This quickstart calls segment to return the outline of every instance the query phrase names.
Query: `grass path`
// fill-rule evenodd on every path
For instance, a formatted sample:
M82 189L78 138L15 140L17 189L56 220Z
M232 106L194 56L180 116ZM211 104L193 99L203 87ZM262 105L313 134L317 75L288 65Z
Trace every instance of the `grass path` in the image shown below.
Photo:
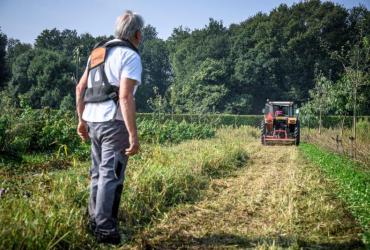
M204 199L194 204L186 204L173 209L160 220L142 233L134 245L126 246L131 247L150 249L215 249L256 248L261 249L290 248L295 249L301 247L327 249L351 249L362 248L359 234L361 230L340 200L331 193L332 184L322 178L319 170L304 160L296 147L288 146L261 146L257 141L245 146L251 157L246 167L237 172L231 177L213 180L209 188L204 195Z

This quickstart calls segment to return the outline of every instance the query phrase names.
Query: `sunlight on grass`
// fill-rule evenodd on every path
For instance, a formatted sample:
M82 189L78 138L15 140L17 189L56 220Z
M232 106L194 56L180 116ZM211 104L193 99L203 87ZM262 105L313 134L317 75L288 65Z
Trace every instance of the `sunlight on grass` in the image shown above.
M126 175L126 179L119 216L123 225L122 229L129 237L160 215L170 207L180 203L196 201L201 195L203 189L207 187L210 179L226 176L244 165L248 157L242 147L243 143L252 138L250 132L255 130L248 128L244 128L236 132L231 129L221 129L215 138L206 140L191 140L174 146L144 145L141 154L130 159ZM0 211L0 222L2 226L0 233L0 248L6 249L13 248L35 248L46 249L55 247L62 248L92 248L97 247L92 239L85 230L85 215L89 181L88 174L89 163L79 162L65 170L47 169L39 171L5 175L0 187L7 191L1 196ZM38 164L44 159L42 155L24 157L28 162Z

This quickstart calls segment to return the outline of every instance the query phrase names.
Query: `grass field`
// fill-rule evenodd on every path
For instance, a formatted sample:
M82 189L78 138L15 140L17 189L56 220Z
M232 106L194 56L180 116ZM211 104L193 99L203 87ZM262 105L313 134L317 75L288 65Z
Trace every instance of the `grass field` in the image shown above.
M74 162L65 165L63 159L48 168L41 167L40 162L49 158L45 155L26 156L27 161L20 166L5 167L1 168L1 187L3 191L0 206L0 222L2 226L0 233L0 249L13 249L31 248L35 249L60 248L92 248L96 246L92 238L88 236L84 226L86 205L88 194L88 162ZM246 129L244 138L235 139L229 136L229 131L219 131L217 138L206 140L192 140L174 146L144 145L140 155L131 159L128 167L120 215L122 222L122 230L128 240L139 231L146 226L171 207L184 202L192 202L200 198L202 190L206 189L211 179L226 176L245 164L249 156L242 149L242 140L246 138L252 138L249 132L254 129ZM17 171L18 167L23 171Z
M187 140L175 145L144 144L141 154L130 159L119 215L123 241L118 249L239 249L251 248L262 249L297 248L320 249L365 249L367 226L370 208L366 198L369 192L369 184L361 189L349 189L350 200L341 191L341 184L315 158L321 159L320 150L314 151L306 145L298 148L294 146L260 146L258 130L250 127L218 129L214 138L199 140ZM63 147L58 154L23 155L23 164L14 164L11 159L4 161L0 169L1 184L0 209L0 249L106 249L111 247L96 244L85 228L85 215L89 181L88 174L89 162L73 155L63 155ZM359 207L351 202L362 196L360 218L353 208ZM365 179L370 173L361 171ZM346 177L351 178L351 170Z

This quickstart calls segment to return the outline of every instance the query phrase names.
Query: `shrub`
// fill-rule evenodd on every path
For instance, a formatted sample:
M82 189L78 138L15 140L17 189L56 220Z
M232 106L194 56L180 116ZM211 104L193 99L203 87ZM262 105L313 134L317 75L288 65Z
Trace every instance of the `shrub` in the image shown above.
M370 142L370 121L364 118L359 120L356 127L357 127L357 137L361 140L368 142Z
M39 132L42 127L42 120L38 119L38 116L36 115L36 111L29 108L25 108L22 112L9 114L8 113L7 118L9 123L8 128L5 135L6 141L4 147L5 151L15 152L19 154L25 152L30 151L37 148L37 139L39 136Z
M6 144L6 132L9 126L9 122L7 118L4 116L0 117L0 151L3 151Z
M40 132L40 136L38 140L38 150L44 151L50 149L50 148L54 150L62 145L67 145L67 148L71 150L72 152L80 146L81 141L76 132L77 122L76 124L77 119L73 112L67 111L58 110L58 112L44 113L44 125Z
M178 143L184 140L193 139L203 139L213 137L215 133L215 128L211 127L210 125L198 123L189 123L184 120L180 122L173 120L166 120L162 122L157 120L149 119L145 119L143 120L139 119L138 124L138 128L140 140L151 143Z

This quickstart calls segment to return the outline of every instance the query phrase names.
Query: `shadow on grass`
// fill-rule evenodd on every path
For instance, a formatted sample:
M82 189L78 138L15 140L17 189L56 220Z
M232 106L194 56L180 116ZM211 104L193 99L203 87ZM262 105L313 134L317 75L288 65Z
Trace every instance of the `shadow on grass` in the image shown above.
M38 173L43 171L64 170L69 169L72 165L72 161L71 157L61 157L59 158L54 155L51 155L47 157L42 158L41 160L37 160L33 161L25 160L22 156L14 154L0 154L0 173L7 175L17 175L21 174L22 175L28 173Z
M235 248L239 249L254 248L258 246L266 246L264 247L272 246L286 248L291 247L299 249L366 249L365 245L359 240L353 240L339 243L319 242L313 242L300 239L279 236L277 237L266 238L262 237L252 238L231 234L210 234L199 238L190 236L180 235L172 235L164 240L163 239L157 242L152 242L147 239L143 239L140 248L149 250L154 249L216 249Z

